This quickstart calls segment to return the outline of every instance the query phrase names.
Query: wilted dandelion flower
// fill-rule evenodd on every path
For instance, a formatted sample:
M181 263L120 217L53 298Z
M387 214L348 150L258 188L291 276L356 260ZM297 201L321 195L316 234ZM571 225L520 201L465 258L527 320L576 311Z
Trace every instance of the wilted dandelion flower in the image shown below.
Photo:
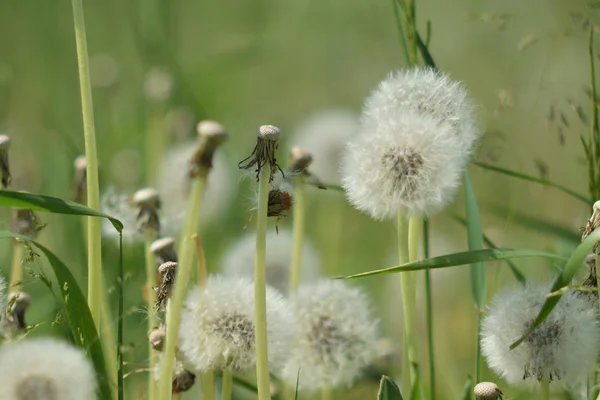
M300 146L308 151L313 157L313 161L310 166L310 172L318 179L327 183L340 183L339 168L346 141L358 131L358 117L348 110L332 109L317 112L299 124L293 133L291 143Z
M94 371L89 361L81 351L64 342L51 339L33 339L8 344L0 349L0 399L13 400L72 400L95 399L96 381Z
M239 371L251 368L255 363L254 291L252 280L236 277L211 276L203 289L196 287L189 292L182 312L179 349L188 363L198 372L210 370L222 370L228 368ZM267 288L267 322L269 362L272 367L280 367L286 359L290 336L291 316L286 300L275 290Z
M272 231L267 233L266 242L266 270L267 284L277 289L283 293L287 293L289 288L290 271L293 243L293 233L286 229L280 229L278 234ZM254 264L256 237L254 233L249 233L242 237L229 248L222 262L222 270L225 275L254 278ZM319 258L313 246L305 239L303 244L302 257L301 279L305 282L313 280L319 276Z
M545 380L560 380L564 383L571 383L584 376L593 369L598 353L598 340L600 332L596 319L596 311L585 298L573 292L569 292L563 296L547 319L519 346L510 351L509 346L529 330L540 310L549 291L549 287L529 285L504 291L496 296L482 324L481 345L489 367L513 385L528 380L536 381Z
M377 343L377 322L373 316L367 296L360 290L340 281L323 280L313 284L301 285L297 293L291 298L293 314L296 318L294 325L294 341L292 345L292 352L282 372L282 377L291 384L295 384L300 370L299 388L313 391L327 387L349 386L362 372L375 356Z

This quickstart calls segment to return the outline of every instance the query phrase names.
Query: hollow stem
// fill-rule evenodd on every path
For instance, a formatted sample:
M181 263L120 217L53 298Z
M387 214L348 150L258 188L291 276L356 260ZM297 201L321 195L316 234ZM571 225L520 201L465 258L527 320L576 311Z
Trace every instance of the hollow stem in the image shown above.
M541 393L540 400L549 400L550 398L550 381L545 379L540 382L541 388Z
M293 247L291 264L290 283L290 293L293 293L297 288L300 282L301 276L302 254L305 226L305 188L303 176L299 175L296 181L294 191L293 218Z
M412 328L409 332L408 340L409 342L409 360L411 371L411 385L415 385L415 377L419 375L417 370L418 366L417 341L415 326L415 308L416 296L417 272L409 272L410 292L408 293L411 306L409 316ZM421 217L417 216L411 216L409 220L409 233L408 240L409 262L413 262L419 260L419 248L422 235L423 221Z
M431 273L431 269L425 269L425 276L426 302L428 347L428 351L430 383L430 398L434 400L436 399L435 384L436 381L435 376L435 366L433 328L433 301L432 296ZM424 258L426 259L430 257L429 250L429 223L426 218L423 222L423 240Z
M15 240L14 245L10 279L9 286L9 291L13 293L19 291L22 285L23 275L22 261L23 255L23 243L19 240Z
M229 369L224 369L222 373L222 378L221 399L224 400L231 400L232 390L232 371Z
M258 400L270 399L270 380L268 366L267 330L266 307L266 245L267 213L269 186L270 166L268 165L261 169L259 177L259 194L257 216L256 241L255 262L255 274L254 278L255 288L255 325L256 357Z
M153 238L151 234L146 234L145 252L146 274L147 307L148 315L148 333L158 326L157 314L155 305L156 299L156 293L153 287L157 285L157 268L155 258L151 248ZM148 400L156 400L156 382L153 378L153 372L155 367L157 356L156 352L149 341L148 345L149 363L149 368L150 372L148 380Z
M100 210L100 203L98 173L98 163L96 145L91 85L84 14L82 0L72 0L76 44L81 95L83 127L85 143L85 149L87 165L87 193L88 207L96 210ZM101 268L101 219L94 217L88 217L88 302L91 313L98 329L99 325L101 303L101 281L102 277Z
M157 399L166 400L170 398L173 371L175 363L175 356L179 333L179 326L181 318L181 313L187 290L187 284L190 280L192 268L194 245L193 236L195 232L200 211L204 191L206 184L206 175L201 173L193 182L189 200L186 220L181 239L182 241L179 253L180 260L178 264L176 280L175 281L174 292L170 301L169 311L167 314L167 330L163 361L160 373L159 387Z

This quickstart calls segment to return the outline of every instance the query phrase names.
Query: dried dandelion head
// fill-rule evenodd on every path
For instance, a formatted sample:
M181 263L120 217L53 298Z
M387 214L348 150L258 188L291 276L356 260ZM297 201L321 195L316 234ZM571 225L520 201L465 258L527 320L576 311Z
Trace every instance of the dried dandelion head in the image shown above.
M66 343L52 339L33 339L7 344L0 349L0 398L15 400L72 400L95 399L96 382L94 369L82 351Z
M362 373L364 368L373 360L377 343L377 322L373 317L368 300L363 292L340 281L323 280L312 284L301 285L297 293L291 298L293 313L296 318L294 325L294 340L292 346L292 352L282 372L282 377L291 384L295 384L298 374L300 389L314 391L326 387L332 388L349 385Z
M481 382L474 386L474 393L477 400L503 400L503 394L499 387L495 383L491 382Z
M156 302L156 309L162 309L166 304L167 300L171 297L171 293L175 282L176 274L178 263L176 262L165 262L159 266L158 271L161 282L160 286L156 288L157 295Z
M16 208L13 209L12 226L14 232L24 236L27 236L33 239L37 236L38 231L43 228L43 224L39 220L36 215L33 211L29 209L24 209Z
M145 188L137 191L133 196L132 201L136 211L137 230L152 236L157 235L160 230L160 222L158 214L161 204L159 192L152 188Z
M278 127L271 125L263 125L258 128L257 135L257 143L250 156L238 163L238 168L246 170L255 167L257 182L261 171L266 165L269 165L270 173L269 182L273 181L276 170L282 171L277 164L275 154L279 144L279 140L281 132Z
M153 349L157 351L162 352L166 338L166 330L164 325L162 325L158 328L152 330L148 336L149 341Z
M306 171L313 161L313 157L307 150L302 147L298 146L294 146L290 151L290 171L293 173L304 173L308 171Z
M10 171L8 152L10 147L11 141L9 136L4 134L0 134L0 182L3 188L7 188L11 182L12 178Z
M251 280L235 277L211 276L204 288L194 288L189 293L182 312L179 349L196 373L211 370L222 370L228 368L237 371L247 370L255 364L254 295L254 286ZM272 367L281 366L287 355L286 351L289 347L289 329L291 318L286 300L273 289L267 288L266 304L269 362Z
M199 175L207 175L213 167L213 160L214 154L217 148L226 141L228 137L228 133L220 123L212 120L203 120L198 123L197 127L197 131L200 141L190 161L189 172L190 177L193 178Z
M152 242L150 246L150 251L155 255L158 266L164 263L169 262L177 262L178 260L175 248L175 240L171 237L163 237Z

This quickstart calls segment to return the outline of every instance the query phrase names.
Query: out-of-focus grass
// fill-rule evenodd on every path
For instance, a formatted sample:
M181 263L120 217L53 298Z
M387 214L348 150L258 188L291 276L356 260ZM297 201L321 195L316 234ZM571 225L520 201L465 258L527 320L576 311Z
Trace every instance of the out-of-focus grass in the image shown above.
M401 67L404 59L397 41L391 2L386 0L287 1L280 0L247 2L174 0L110 1L85 3L90 55L110 54L118 65L119 76L113 86L94 88L102 187L118 181L129 190L146 185L144 137L149 133L149 119L176 105L190 108L197 119L206 117L220 120L232 133L224 149L233 163L250 153L256 127L267 122L283 128L282 160L291 145L285 137L305 115L325 107L345 107L358 112L365 94L391 69ZM586 174L578 134L588 131L571 105L580 103L586 113L589 102L584 90L588 83L587 41L581 20L600 18L585 2L491 2L425 0L417 2L421 29L427 19L432 23L431 51L440 67L465 83L479 106L480 119L487 132L476 157L483 161L546 178L582 193L586 192ZM61 197L69 197L73 158L84 151L71 11L68 1L42 5L36 0L0 2L0 129L12 136L11 160L16 188ZM518 215L522 213L565 226L574 232L585 223L588 211L581 203L556 191L473 168L472 177L482 211L483 230L498 246L563 252L565 244L549 234L520 227ZM307 233L320 250L330 275L349 274L393 265L394 228L391 224L377 223L346 205L342 194L309 190ZM468 267L433 272L435 341L439 399L457 399L468 374L473 374L475 315L469 293ZM143 367L146 347L142 292L144 280L143 247L136 244L125 247L126 305L125 333L127 370ZM42 215L48 225L38 239L58 254L81 283L85 283L85 248L82 236L82 221L74 217ZM225 246L242 233L249 218L248 183L242 182L230 211L206 228L203 240L210 271L216 271ZM356 282L370 288L382 320L382 333L398 339L401 306L396 277L375 277ZM463 198L459 195L453 207L431 221L432 256L466 249L466 231L448 217L463 210ZM158 106L144 98L143 85L146 72L154 66L167 66L176 76L174 97L169 103ZM42 323L39 335L55 329L49 322L57 305L41 283L28 278L24 289L33 294L30 323ZM542 260L518 261L519 268L531 279L549 279L553 266ZM113 290L118 257L117 246L106 240L103 261L109 290ZM514 282L505 265L488 263L490 291ZM0 271L9 273L11 242L0 243ZM145 374L127 377L127 389L134 399ZM426 322L423 292L418 293L419 331L424 332ZM500 205L508 212L500 215L486 211L486 204ZM527 399L529 395L503 386L512 399ZM338 207L341 216L333 222L324 207ZM8 227L10 213L1 213L0 226ZM424 364L426 344L423 333L419 352ZM126 167L119 163L125 149L130 150ZM483 379L499 380L486 370ZM553 105L555 120L547 120Z

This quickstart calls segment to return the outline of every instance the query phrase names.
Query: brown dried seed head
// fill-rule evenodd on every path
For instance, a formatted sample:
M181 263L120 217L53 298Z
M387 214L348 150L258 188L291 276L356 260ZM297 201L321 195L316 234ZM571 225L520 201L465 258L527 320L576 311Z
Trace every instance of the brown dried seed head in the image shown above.
M477 384L474 388L474 393L477 400L502 400L503 393L495 383L491 382L482 382Z
M178 263L176 262L165 262L159 266L158 270L161 275L164 275L170 272L175 272L177 268Z
M290 170L295 171L302 172L306 170L312 162L313 158L311 154L305 149L299 146L294 146L290 152Z
M276 141L279 139L280 135L281 132L279 128L273 125L263 125L258 128L258 130L257 134L259 138L272 141Z
M203 120L198 123L196 129L199 136L201 138L209 140L223 140L228 137L228 133L225 129L219 122L212 120Z
M172 393L179 393L187 391L194 385L195 381L195 375L189 371L184 369L176 372L173 377L172 386Z
M9 136L4 134L1 134L0 137L0 151L5 151L9 149L11 141Z
M146 188L138 190L134 195L133 198L133 203L137 206L147 206L157 208L160 202L159 197L159 193L155 189L151 188Z
M162 351L164 346L166 335L165 329L163 327L155 329L149 334L149 341L153 349L157 351Z

